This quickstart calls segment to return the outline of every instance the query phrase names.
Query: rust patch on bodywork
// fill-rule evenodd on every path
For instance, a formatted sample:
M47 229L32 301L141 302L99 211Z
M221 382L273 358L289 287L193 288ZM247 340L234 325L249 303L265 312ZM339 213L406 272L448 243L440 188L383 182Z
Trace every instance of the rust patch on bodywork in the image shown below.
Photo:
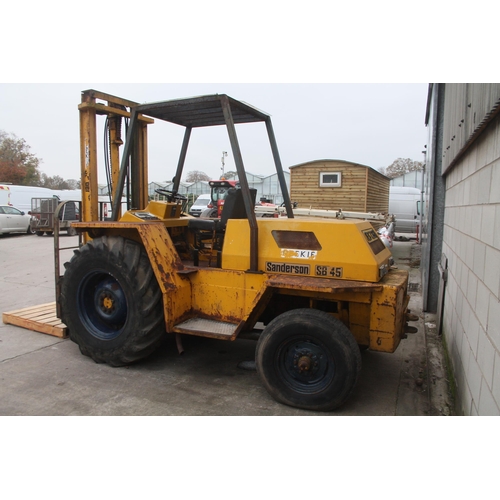
M292 290L303 290L316 291L322 293L342 293L351 292L356 293L381 291L384 287L380 284L376 283L329 279L321 279L303 276L298 276L276 275L267 280L267 285L274 288L284 288Z

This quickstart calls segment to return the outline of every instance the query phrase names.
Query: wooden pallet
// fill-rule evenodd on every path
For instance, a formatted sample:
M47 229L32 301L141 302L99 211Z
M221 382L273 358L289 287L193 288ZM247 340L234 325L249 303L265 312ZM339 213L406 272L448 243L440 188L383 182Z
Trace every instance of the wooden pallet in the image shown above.
M67 327L56 315L56 302L45 304L3 313L2 319L5 324L10 324L31 330L55 336L61 338L67 338Z

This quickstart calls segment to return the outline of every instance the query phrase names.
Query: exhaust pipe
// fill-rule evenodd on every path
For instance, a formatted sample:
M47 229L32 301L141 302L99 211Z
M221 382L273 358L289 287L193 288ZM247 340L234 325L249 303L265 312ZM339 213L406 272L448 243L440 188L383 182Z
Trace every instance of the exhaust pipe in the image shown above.
M185 352L184 351L182 344L181 334L177 333L176 332L175 338L176 340L176 344L179 355L181 355Z

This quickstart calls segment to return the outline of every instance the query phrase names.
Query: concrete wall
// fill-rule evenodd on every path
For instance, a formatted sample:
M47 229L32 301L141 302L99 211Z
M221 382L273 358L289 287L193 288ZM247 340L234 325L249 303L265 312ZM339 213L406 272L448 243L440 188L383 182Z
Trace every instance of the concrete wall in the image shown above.
M443 246L442 250L448 259L448 279L444 304L443 330L457 385L457 409L465 415L500 415L500 117L497 116L481 133L479 137L453 167L445 174L446 187Z

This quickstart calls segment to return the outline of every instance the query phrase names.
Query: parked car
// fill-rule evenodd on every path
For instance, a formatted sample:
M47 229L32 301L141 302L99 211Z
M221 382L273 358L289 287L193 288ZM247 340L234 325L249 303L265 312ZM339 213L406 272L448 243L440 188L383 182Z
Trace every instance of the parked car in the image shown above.
M33 234L33 233L30 227L31 216L16 208L8 205L0 205L0 234L16 233L23 232L21 233Z
M207 208L207 207L211 200L211 195L209 194L201 194L196 200L189 210L188 214L192 216L199 217Z

